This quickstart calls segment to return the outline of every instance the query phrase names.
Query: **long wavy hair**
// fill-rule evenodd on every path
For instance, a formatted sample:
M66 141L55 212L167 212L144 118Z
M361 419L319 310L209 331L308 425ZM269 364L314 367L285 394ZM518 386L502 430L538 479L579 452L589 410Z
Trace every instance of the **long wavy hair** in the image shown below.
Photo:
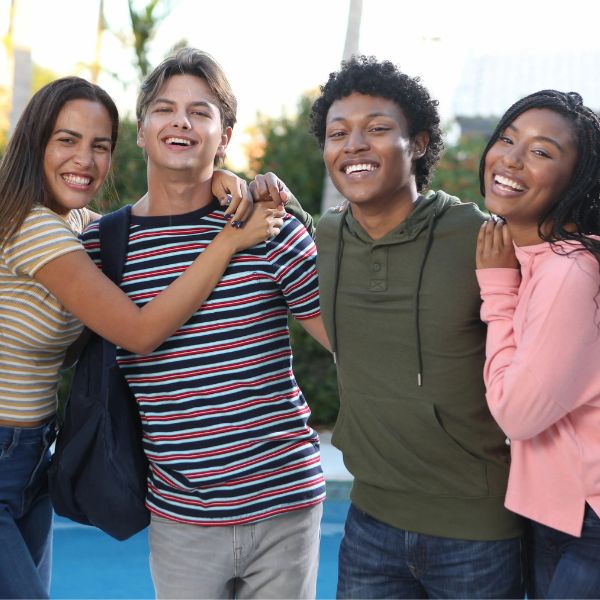
M78 77L64 77L56 80L46 85L33 96L24 110L13 133L0 166L0 248L19 229L27 215L35 205L49 206L52 200L44 175L44 155L58 116L61 110L67 102L75 100L87 100L100 103L107 109L112 123L111 140L111 150L114 150L118 138L119 116L117 108L109 94L98 86Z

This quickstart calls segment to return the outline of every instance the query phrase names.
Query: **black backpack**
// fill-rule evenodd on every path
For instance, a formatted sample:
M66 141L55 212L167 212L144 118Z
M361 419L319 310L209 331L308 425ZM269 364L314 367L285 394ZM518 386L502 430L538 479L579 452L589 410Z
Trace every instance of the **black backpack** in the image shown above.
M142 448L142 432L137 403L116 363L116 346L90 331L90 336L77 362L63 423L58 432L55 450L49 470L50 496L56 513L80 523L97 527L118 540L125 540L149 525L150 515L144 504L147 488L148 463ZM127 250L131 207L127 206L100 218L101 258L103 271L114 283L120 283Z

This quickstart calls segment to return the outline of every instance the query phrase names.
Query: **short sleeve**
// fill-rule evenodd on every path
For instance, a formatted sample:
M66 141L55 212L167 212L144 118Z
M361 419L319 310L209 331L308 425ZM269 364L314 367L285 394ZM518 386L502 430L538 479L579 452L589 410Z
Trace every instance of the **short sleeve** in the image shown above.
M42 207L35 207L26 218L21 227L7 242L3 250L3 257L8 268L16 274L23 276L33 276L41 268L56 258L73 251L82 250L81 242L63 219L49 209Z
M295 318L302 320L319 316L320 310L317 269L316 268L316 247L313 240L303 225L295 218L287 215L279 235L267 243L267 259L273 272L274 279L282 291L289 309Z

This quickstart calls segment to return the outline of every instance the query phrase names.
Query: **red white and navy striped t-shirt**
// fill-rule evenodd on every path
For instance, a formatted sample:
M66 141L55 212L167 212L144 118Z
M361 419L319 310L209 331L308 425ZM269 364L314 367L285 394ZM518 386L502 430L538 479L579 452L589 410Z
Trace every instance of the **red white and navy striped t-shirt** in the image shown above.
M317 434L307 424L310 411L294 377L288 327L288 310L299 320L320 315L315 245L303 226L294 217L287 216L278 237L235 255L217 287L199 310L152 354L140 356L118 348L118 362L138 402L144 433L144 448L150 463L147 504L152 513L176 521L200 525L228 525L252 522L322 502L325 492ZM195 259L225 225L224 213L215 200L210 206L188 214L161 217L132 217L127 257L121 287L138 305L144 305L169 284ZM92 223L83 236L85 248L99 265L98 225Z

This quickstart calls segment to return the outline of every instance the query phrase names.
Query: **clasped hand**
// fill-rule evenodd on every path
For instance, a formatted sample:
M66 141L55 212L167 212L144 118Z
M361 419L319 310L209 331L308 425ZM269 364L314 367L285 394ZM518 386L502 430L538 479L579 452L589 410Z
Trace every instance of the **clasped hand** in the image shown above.
M500 219L498 220L491 219L483 223L478 233L476 255L476 265L477 269L495 268L520 268L515 252L512 238L509 229L504 221Z

